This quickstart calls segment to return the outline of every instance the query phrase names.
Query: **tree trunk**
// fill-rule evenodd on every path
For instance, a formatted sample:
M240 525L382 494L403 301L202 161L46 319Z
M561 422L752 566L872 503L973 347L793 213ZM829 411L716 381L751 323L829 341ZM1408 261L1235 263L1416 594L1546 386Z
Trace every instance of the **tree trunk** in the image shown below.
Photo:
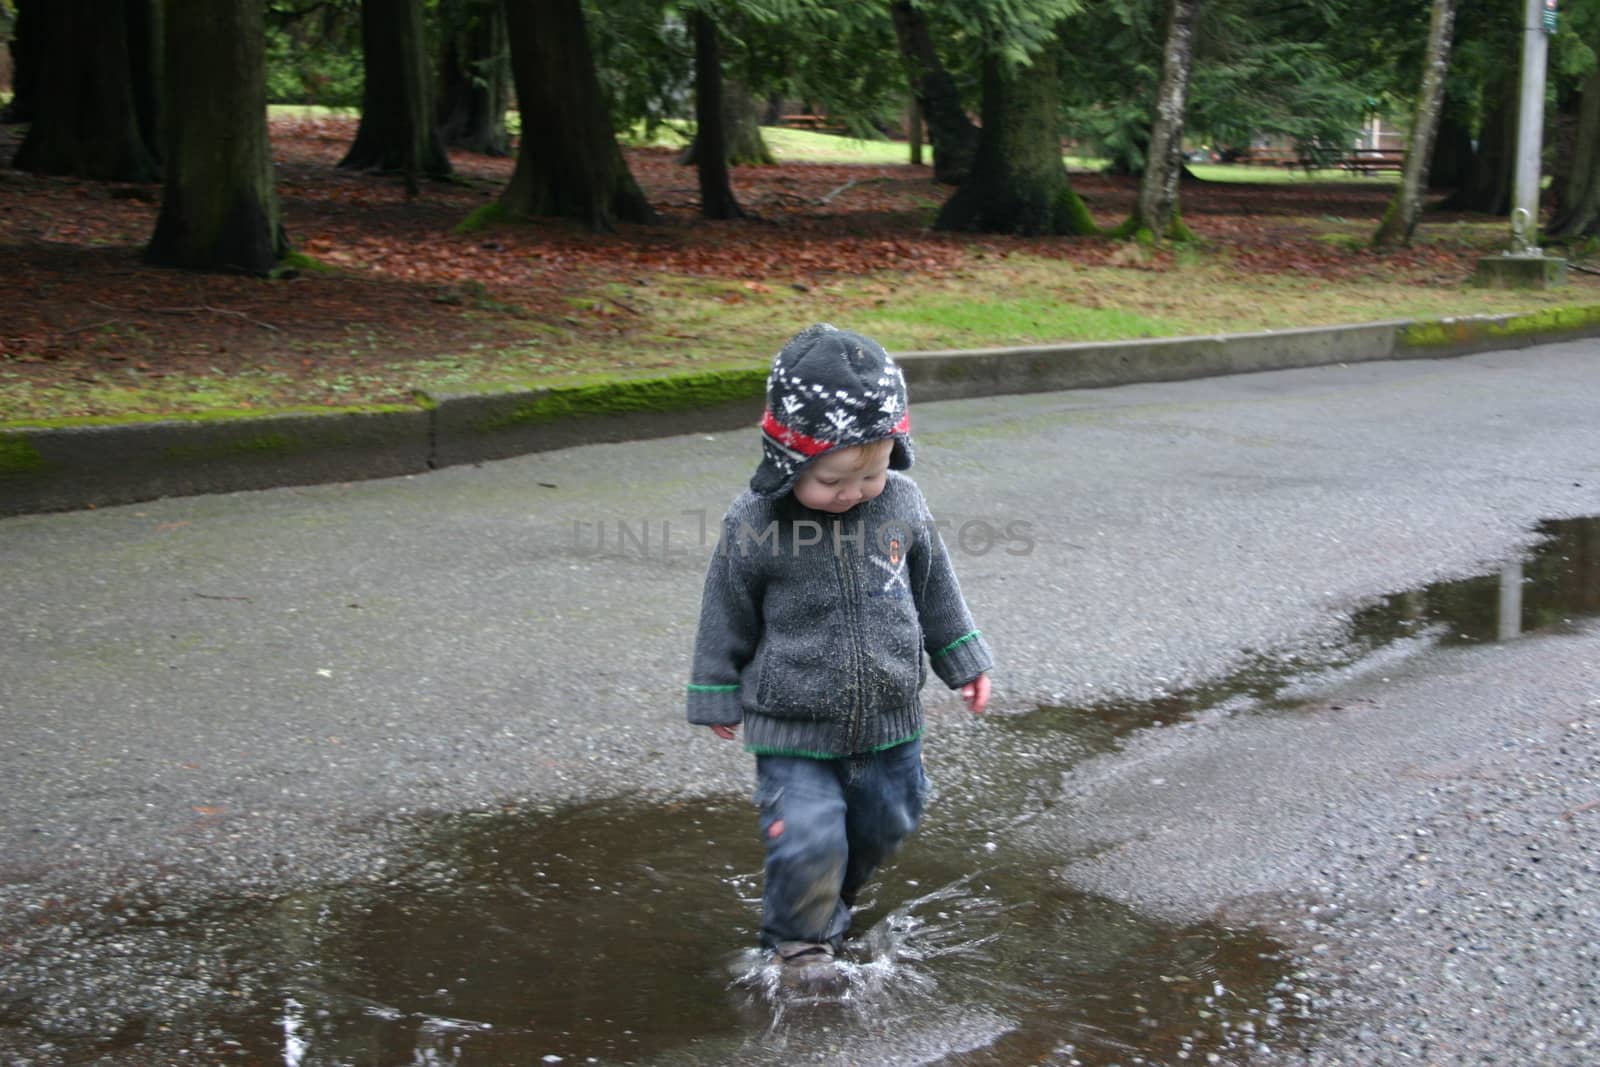
M1471 173L1475 153L1470 129L1452 114L1451 102L1448 97L1442 115L1428 172L1430 187L1456 189L1467 181Z
M1480 212L1504 216L1510 211L1511 175L1514 162L1519 82L1515 63L1485 88L1485 117L1478 138L1478 145L1467 180L1439 206L1447 210Z
M1072 189L1062 157L1056 107L1057 65L1053 45L1036 56L1031 66L1023 70L992 54L984 59L982 127L978 148L970 173L939 212L934 229L1025 234L1084 234L1097 232L1092 219Z
M126 0L130 73L135 114L140 136L159 164L162 150L161 115L161 5L154 0Z
M509 156L510 142L504 119L510 79L503 8L493 0L446 0L441 5L441 50L438 125L442 142L448 146L491 156Z
M934 156L934 176L936 181L946 184L960 184L970 172L978 150L979 132L970 121L962 104L959 89L939 58L924 13L906 0L896 0L890 6L903 63L906 68L912 93L920 105Z
M1545 140L1545 154L1550 161L1544 172L1549 178L1548 202L1554 216L1561 214L1566 205L1566 196L1569 190L1574 169L1577 131L1581 115L1586 78L1575 85L1561 85L1553 115L1547 110L1548 121Z
M731 190L724 125L722 64L718 28L715 20L702 9L696 8L688 15L695 46L695 105L697 158L696 162L701 199L701 212L704 217L714 219L738 218L744 216Z
M924 126L921 108L914 96L908 102L906 122L910 165L920 166L924 164L923 152Z
M725 78L723 79L722 110L726 160L731 165L773 166L777 161L761 134L757 111L762 107L739 82ZM698 164L698 134L684 150L677 161L686 166Z
M1561 189L1561 205L1546 230L1547 236L1554 238L1572 238L1600 233L1600 71L1591 71L1584 80L1570 169Z
M17 0L11 39L8 46L12 61L12 98L0 119L9 123L25 123L34 121L35 86L38 66L36 55L38 38L33 28L34 16L31 9L41 0Z
M1133 223L1135 229L1149 232L1157 244L1169 236L1178 236L1182 232L1178 217L1178 187L1183 168L1182 142L1188 89L1193 67L1194 30L1201 0L1171 0L1161 76Z
M172 106L166 120L168 174L162 206L145 258L156 265L268 275L288 248L279 221L266 119L263 5L257 0L191 0L169 5L165 18L164 74Z
M126 7L121 3L104 4L93 0L51 0L29 4L29 31L34 41L34 120L12 164L22 170L92 179L144 182L160 177L155 157L140 133L135 109Z
M652 222L655 216L628 169L612 130L593 60L580 0L508 0L506 11L513 70L523 125L514 173L498 204L509 217L552 216L574 219L596 229L609 229L614 221Z
M362 38L364 54L364 80L360 123L354 142L339 167L402 173L412 182L418 174L442 178L450 173L451 167L436 131L424 57L421 0L362 0Z
M1373 237L1373 245L1381 249L1410 244L1422 209L1422 198L1427 188L1428 169L1444 101L1444 84L1448 67L1456 0L1434 0L1424 63L1423 74L1407 144L1400 185Z

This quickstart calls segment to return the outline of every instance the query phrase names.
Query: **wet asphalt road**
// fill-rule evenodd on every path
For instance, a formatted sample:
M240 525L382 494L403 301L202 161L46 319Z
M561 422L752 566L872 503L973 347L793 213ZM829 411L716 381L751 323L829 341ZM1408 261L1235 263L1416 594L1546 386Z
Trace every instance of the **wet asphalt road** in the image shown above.
M397 820L411 813L744 792L749 757L681 724L680 698L710 529L756 460L754 431L578 449L388 481L163 501L91 512L0 520L0 773L7 784L0 841L0 1019L6 1062L52 1062L39 1041L114 1031L154 980L136 941L72 936L111 900L161 901L279 890L311 880L383 879ZM1531 544L1537 520L1600 513L1600 348L1580 342L1450 361L1365 365L914 407L919 482L952 541L968 600L999 654L994 713L1157 696L1338 639L1352 610L1376 596L1492 569ZM1277 1049L1281 1063L1579 1063L1594 1059L1600 907L1600 774L1600 630L1593 623L1496 647L1410 656L1340 681L1291 715L1221 715L1144 733L1067 774L1060 800L1026 830L1063 857L1055 876L1157 912L1265 923L1303 953L1307 978L1325 991L1308 1051ZM933 693L930 750L981 751L988 722L966 718L949 694ZM167 1010L182 1009L182 981L160 993ZM204 961L169 966L198 984Z

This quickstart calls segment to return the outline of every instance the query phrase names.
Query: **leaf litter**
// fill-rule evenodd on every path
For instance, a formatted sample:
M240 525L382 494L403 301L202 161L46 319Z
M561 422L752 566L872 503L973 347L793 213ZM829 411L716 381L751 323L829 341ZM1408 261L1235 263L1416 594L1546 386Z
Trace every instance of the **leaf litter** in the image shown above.
M765 360L787 334L810 320L893 304L910 292L1000 291L1059 263L1054 301L1092 310L1165 302L1162 285L1141 288L1139 276L1192 276L1197 260L1230 285L1329 287L1395 282L1420 290L1458 290L1485 249L1484 227L1451 227L1409 249L1380 256L1359 246L1390 195L1388 184L1185 184L1183 218L1200 239L1197 250L1145 250L1108 238L1031 238L937 233L929 227L947 192L925 167L810 163L735 168L733 188L751 218L725 223L699 219L696 177L668 148L629 149L628 163L661 220L598 235L553 219L463 231L462 220L498 198L513 161L455 152L453 180L425 183L414 198L395 177L337 169L355 130L355 119L277 120L271 126L280 210L294 249L313 260L292 277L273 281L152 268L139 258L159 210L161 187L43 177L0 167L0 239L7 264L8 298L0 308L0 419L407 402L417 385L472 386ZM1080 174L1073 184L1103 228L1124 220L1138 191L1132 179ZM2 127L0 157L11 159L20 128ZM1053 338L992 336L989 344Z

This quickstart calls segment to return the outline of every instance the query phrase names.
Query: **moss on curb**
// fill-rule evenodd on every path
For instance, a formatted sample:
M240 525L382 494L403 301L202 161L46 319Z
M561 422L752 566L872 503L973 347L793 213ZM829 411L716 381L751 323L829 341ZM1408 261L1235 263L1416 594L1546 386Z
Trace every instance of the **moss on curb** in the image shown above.
M34 445L26 436L18 434L0 433L0 477L13 476L38 472L46 466L45 460Z
M492 432L517 426L534 425L575 417L679 411L744 400L758 400L764 393L767 368L753 368L638 379L627 379L544 390L506 411L473 422L472 428L482 432Z
M0 433L9 430L43 430L154 424L176 422L188 423L223 422L244 419L263 419L281 416L320 416L413 413L429 407L419 401L415 404L382 404L342 407L303 407L260 409L219 409L201 412L150 414L133 414L117 416L78 416L47 419L23 419L12 422L0 422Z
M1511 316L1503 322L1490 323L1487 333L1493 337L1514 336L1551 330L1569 330L1580 329L1600 324L1600 305L1584 305L1551 308Z
M241 456L272 454L287 454L325 445L325 441L311 441L283 434L264 433L245 438L198 444L183 444L170 446L162 450L162 456L167 459L179 461L203 460Z
M1477 341L1551 333L1556 334L1600 326L1600 305L1579 305L1551 308L1503 317L1425 320L1412 323L1399 332L1398 343L1402 348L1419 348L1440 347Z

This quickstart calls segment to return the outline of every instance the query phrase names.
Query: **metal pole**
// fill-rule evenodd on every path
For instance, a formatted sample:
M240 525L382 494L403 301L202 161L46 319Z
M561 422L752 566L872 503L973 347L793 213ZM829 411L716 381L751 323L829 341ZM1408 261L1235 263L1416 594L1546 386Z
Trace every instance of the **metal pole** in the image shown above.
M1554 0L1526 0L1524 20L1520 104L1511 220L1513 253L1539 254L1539 249L1531 247L1537 238L1539 217L1540 163L1548 38L1545 22L1546 7L1554 12Z

